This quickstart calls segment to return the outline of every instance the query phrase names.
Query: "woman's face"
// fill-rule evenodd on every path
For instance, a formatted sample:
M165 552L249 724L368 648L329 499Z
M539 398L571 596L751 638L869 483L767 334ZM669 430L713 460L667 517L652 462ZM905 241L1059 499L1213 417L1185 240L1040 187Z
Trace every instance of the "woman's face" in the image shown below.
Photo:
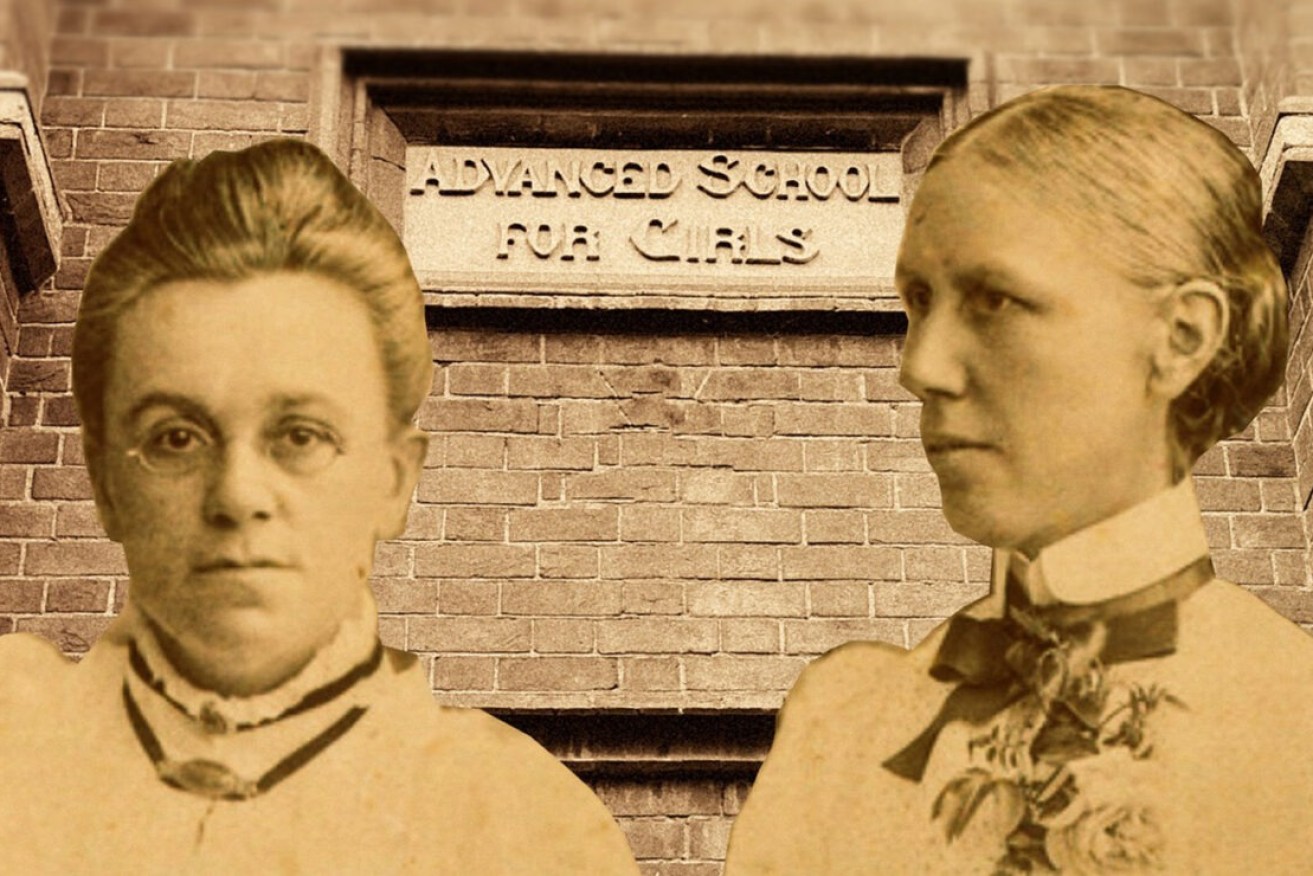
M1029 181L1010 178L965 153L940 164L926 175L912 203L895 277L910 319L900 381L922 401L921 439L940 483L945 515L957 531L987 545L1034 551L1076 530L1123 510L1171 483L1166 401L1150 389L1150 353L1163 334L1149 293L1126 279L1102 253L1101 242L1084 223L1074 223L1026 192Z
M142 296L119 318L105 394L105 447L95 467L98 503L111 537L123 544L131 577L131 598L157 629L170 655L193 681L225 693L248 694L274 686L299 670L361 604L377 538L390 536L405 512L422 453L413 453L414 436L396 435L389 415L384 374L367 310L350 289L318 275L283 273L232 283L190 281L165 285Z

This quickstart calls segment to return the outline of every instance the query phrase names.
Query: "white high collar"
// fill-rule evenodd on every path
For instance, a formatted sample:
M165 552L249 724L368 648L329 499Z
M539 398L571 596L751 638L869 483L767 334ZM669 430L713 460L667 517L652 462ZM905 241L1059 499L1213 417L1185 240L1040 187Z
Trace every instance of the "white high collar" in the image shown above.
M1025 587L1033 604L1091 604L1130 593L1168 576L1210 552L1191 479L1187 475L1179 483L1122 512L1076 532L1044 548L1033 560L1014 550L994 551L993 582L995 593L1002 593L1009 567Z

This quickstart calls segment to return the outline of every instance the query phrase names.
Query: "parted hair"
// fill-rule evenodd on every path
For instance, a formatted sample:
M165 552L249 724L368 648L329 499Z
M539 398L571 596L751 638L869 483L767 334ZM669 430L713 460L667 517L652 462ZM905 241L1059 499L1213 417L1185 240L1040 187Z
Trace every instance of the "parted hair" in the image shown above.
M1279 264L1261 235L1262 201L1259 177L1248 159L1218 130L1161 100L1133 90L1112 86L1059 86L1028 93L978 117L943 141L926 171L966 153L1006 173L1034 202L1092 230L1129 278L1150 291L1194 280L1211 281L1224 291L1229 307L1227 335L1214 359L1170 407L1172 436L1182 473L1217 441L1245 428L1279 386L1284 375L1288 341L1287 288Z
M380 212L318 148L302 140L277 139L234 152L214 152L201 159L173 161L142 194L126 227L102 250L89 271L74 332L72 356L73 388L89 456L104 443L103 399L119 316L143 295L160 286L179 281L237 281L280 272L308 272L332 279L355 291L370 315L387 382L389 408L398 426L410 423L431 384L433 367L424 316L422 294L400 238Z

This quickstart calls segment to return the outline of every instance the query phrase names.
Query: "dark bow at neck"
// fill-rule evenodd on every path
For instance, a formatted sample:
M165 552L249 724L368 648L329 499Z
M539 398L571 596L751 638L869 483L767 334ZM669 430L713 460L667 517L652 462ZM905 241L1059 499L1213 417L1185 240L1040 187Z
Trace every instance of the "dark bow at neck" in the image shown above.
M1032 606L1021 582L1009 574L1005 594L1006 611L1002 618L979 619L960 614L952 619L929 672L936 680L956 684L931 723L913 741L883 763L883 767L904 778L920 782L939 733L950 722L961 720L978 725L1034 690L1033 675L1038 663L1055 647L1073 643L1088 643L1096 632L1100 640L1097 658L1101 666L1164 656L1175 652L1179 602L1214 576L1211 560L1205 556L1167 577L1134 592L1089 605ZM1069 704L1079 711L1079 703Z

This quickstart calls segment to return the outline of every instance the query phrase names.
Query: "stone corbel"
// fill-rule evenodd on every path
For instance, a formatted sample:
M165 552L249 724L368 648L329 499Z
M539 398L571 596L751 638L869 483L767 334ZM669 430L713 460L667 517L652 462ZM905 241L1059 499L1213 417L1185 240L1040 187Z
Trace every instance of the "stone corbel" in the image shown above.
M1288 280L1293 280L1292 274L1297 264L1313 212L1313 97L1293 97L1282 100L1272 139L1260 168L1260 174L1265 195L1264 212L1264 234L1278 257Z
M62 230L62 216L49 161L39 134L26 78L13 72L0 71L0 224L11 263L24 293L33 290L51 276L56 268Z

